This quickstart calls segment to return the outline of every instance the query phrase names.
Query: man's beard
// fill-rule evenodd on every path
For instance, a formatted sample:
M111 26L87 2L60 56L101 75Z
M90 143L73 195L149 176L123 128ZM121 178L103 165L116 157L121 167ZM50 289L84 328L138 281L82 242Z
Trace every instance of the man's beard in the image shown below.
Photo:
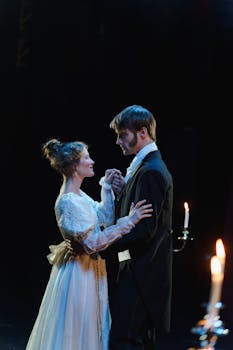
M122 148L124 155L131 155L133 153L132 150L135 146L136 145L138 140L137 139L137 134L135 133L133 133L134 137L133 138L128 144L127 148Z
M138 139L137 141L137 133L133 133L134 137L133 138L129 143L129 147L132 148L134 148L137 143Z

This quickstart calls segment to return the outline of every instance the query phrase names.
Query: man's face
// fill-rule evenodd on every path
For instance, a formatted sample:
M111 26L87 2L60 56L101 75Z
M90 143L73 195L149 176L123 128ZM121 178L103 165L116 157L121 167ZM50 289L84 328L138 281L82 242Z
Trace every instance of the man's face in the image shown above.
M128 129L122 129L117 132L117 137L116 144L120 146L122 150L124 155L128 155L135 154L138 150L138 140L137 133L133 132Z

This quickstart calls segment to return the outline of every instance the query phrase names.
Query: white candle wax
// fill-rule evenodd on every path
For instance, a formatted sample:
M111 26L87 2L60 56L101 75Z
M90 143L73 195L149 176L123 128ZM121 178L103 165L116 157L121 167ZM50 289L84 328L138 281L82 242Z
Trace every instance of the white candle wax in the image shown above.
M216 304L221 301L221 297L223 278L224 276L221 267L221 263L220 259L216 256L213 256L211 260L211 282L210 297L209 301L208 308L209 321L214 322L219 313L219 307L215 307L217 306Z
M187 229L188 228L189 220L189 209L188 204L186 201L184 204L185 211L184 224L184 229Z
M225 251L223 243L221 239L217 239L216 244L216 254L218 257L221 263L221 270L224 276L225 264L225 257L226 259Z

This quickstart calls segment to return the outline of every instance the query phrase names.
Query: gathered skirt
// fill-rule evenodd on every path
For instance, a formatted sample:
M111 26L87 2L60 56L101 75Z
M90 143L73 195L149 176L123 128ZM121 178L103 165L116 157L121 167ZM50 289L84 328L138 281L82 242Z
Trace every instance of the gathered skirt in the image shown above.
M105 262L99 255L95 259L90 256L85 254L77 257L75 260L60 264L53 264L47 286L31 333L25 350L107 350L110 325L110 317L108 300L107 279Z

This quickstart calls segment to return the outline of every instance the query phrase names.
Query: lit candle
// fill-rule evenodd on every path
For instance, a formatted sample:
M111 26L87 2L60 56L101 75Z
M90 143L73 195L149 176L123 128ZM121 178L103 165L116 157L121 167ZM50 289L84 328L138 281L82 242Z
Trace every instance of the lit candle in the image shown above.
M184 225L184 229L187 229L188 228L189 220L189 207L187 202L185 202L184 205L185 210Z
M226 257L224 246L223 243L221 239L217 239L216 244L216 254L218 257L221 263L221 269L224 276L225 265L225 261Z
M219 308L216 304L220 302L221 298L222 286L224 274L223 274L221 262L218 256L213 256L211 260L211 283L210 298L208 306L208 324L211 326L215 321L217 317L219 312Z

